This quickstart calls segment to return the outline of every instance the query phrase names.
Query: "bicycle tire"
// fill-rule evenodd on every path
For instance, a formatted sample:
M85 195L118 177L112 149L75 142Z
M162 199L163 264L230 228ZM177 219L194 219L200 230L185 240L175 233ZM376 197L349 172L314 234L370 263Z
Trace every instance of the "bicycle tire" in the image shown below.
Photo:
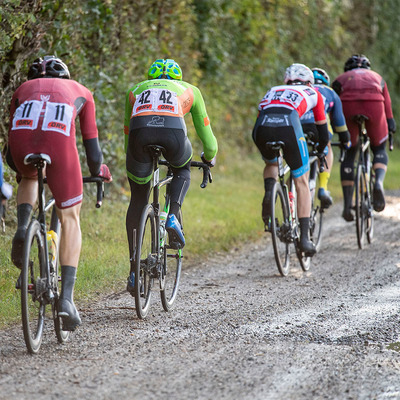
M323 216L324 214L321 208L320 202L318 198L317 190L315 189L311 191L311 204L310 227L310 238L316 246L317 252L320 249L322 240L323 226Z
M375 177L372 168L370 168L369 179L369 183L368 204L368 210L367 223L366 230L368 243L371 244L373 239L374 231L374 218L373 199L372 192L373 194L373 189L375 181Z
M279 271L282 276L287 276L289 272L290 253L289 248L290 241L288 236L290 231L289 214L289 207L280 183L276 182L273 187L271 192L270 207L271 224L270 225L274 254L275 260Z
M152 294L152 289L154 282L154 276L152 272L157 263L156 225L154 209L151 205L147 205L142 214L138 231L135 255L134 273L135 279L134 284L135 306L137 315L141 320L147 316L150 307Z
M180 281L182 265L182 250L171 249L164 240L163 252L162 257L163 262L162 266L163 286L160 291L161 300L164 311L168 312L173 309L174 303L176 299L178 292ZM182 213L180 209L178 216L178 219L182 227ZM165 234L167 236L166 231Z
M37 220L33 220L30 224L27 230L23 251L23 264L21 274L21 300L22 322L24 338L28 351L33 354L38 352L42 343L45 315L46 301L44 297L46 290L46 270L45 246L40 224Z
M296 255L300 263L302 270L306 272L310 269L311 263L311 257L306 257L300 249L300 234L299 230L300 228L299 221L297 213L297 194L295 184L292 176L291 178L290 176L289 185L290 190L294 196L296 206L294 212L294 216L295 220L292 223L293 230L292 234L295 250ZM311 228L311 223L310 226Z
M61 319L58 315L58 303L61 290L60 266L59 257L59 247L61 236L61 225L57 215L55 207L53 207L51 215L50 230L53 230L57 235L58 240L57 249L56 259L54 265L53 264L54 270L50 272L52 273L51 279L53 287L53 291L55 296L55 300L52 304L52 308L54 327L56 335L58 342L62 344L67 341L70 335L70 331L62 331L62 323Z
M368 208L366 201L367 190L366 185L366 179L365 174L363 170L363 166L360 164L357 168L356 180L355 189L355 195L356 227L358 247L362 250L364 248L366 233L366 224Z

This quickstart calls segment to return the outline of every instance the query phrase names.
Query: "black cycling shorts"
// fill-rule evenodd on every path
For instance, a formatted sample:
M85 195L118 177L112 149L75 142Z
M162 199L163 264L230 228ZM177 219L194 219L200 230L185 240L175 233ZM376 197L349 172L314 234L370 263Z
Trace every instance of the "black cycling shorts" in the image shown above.
M266 142L271 141L281 141L285 143L283 154L284 158L291 169L294 177L300 177L309 170L309 155L306 141L303 132L297 111L288 109L283 107L273 107L262 111L258 117L253 132L253 139L264 160L271 163L275 162L274 153L266 148Z
M155 116L149 116L147 117L140 117L140 124L134 123L135 117L131 120L126 160L126 166L128 177L137 183L144 184L150 180L152 175L152 159L149 152L144 149L148 145L157 145L163 147L163 156L173 167L178 168L185 166L192 157L192 145L186 133L186 128L179 123L181 125L176 125L179 121L173 121L170 123L165 123L163 127L159 127L149 126L143 123L146 118L151 122ZM173 120L179 120L179 118L173 117L161 117L167 120L173 118ZM177 126L176 128L170 126Z

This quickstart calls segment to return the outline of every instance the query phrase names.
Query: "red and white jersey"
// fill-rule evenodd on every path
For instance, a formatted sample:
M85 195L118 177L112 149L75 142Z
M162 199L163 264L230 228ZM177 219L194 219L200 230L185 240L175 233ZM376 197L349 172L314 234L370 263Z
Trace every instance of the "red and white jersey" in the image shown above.
M272 107L283 107L296 110L300 117L308 111L313 110L315 122L318 122L326 120L323 97L315 88L305 85L279 85L271 88L266 94L260 103L258 107L260 111Z
M79 114L80 124L83 139L89 139L96 138L98 134L95 117L95 106L92 94L87 88L75 81L55 78L40 78L27 81L20 86L15 92L12 99L10 112L12 120L10 124L9 133L20 132L57 132L75 141L75 119Z

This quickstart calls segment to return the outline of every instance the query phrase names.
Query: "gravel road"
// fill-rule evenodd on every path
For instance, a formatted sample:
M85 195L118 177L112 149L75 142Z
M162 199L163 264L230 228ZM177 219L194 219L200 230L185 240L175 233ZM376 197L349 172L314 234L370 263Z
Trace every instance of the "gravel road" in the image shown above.
M108 295L100 302L89 306L79 305L83 324L63 346L58 344L49 321L40 353L34 356L27 354L20 325L0 332L0 399L211 399L215 400L258 399L400 399L400 208L399 193L388 193L386 210L376 217L374 242L363 250L358 250L354 225L340 219L341 205L337 203L328 211L322 249L314 258L310 272L304 273L294 257L289 276L285 278L279 276L274 260L270 239L266 233L257 243L249 244L228 254L218 254L201 264L185 267L176 308L170 313L163 312L157 295L147 320L143 321L136 318L133 298L124 291L121 282L121 292Z

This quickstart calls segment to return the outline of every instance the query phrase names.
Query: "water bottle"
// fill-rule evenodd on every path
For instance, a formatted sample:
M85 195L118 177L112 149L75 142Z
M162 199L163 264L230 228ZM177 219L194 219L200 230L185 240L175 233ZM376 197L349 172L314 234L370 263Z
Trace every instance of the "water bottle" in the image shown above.
M290 191L289 192L289 200L290 212L293 219L295 218L295 198L294 194Z
M57 253L58 241L58 236L56 232L52 230L51 230L47 232L47 237L49 256L49 261L51 266L54 267L56 262Z
M165 234L165 228L166 220L168 215L169 214L163 211L161 212L160 213L160 218L159 216L160 226L160 239L163 239Z

